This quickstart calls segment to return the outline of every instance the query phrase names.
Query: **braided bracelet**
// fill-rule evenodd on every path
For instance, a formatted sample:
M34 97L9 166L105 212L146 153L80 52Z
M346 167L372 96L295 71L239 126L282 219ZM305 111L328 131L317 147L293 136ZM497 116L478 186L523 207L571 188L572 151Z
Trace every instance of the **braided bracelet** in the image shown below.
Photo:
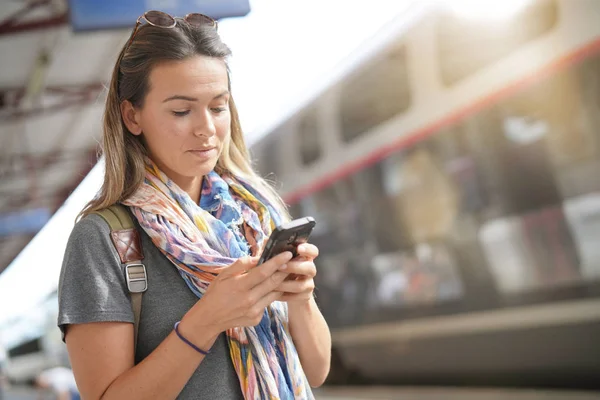
M179 332L178 327L181 321L175 322L174 329L177 335L180 339L191 347L198 352L204 355L208 355L210 351L206 351L201 349L195 345L187 339Z

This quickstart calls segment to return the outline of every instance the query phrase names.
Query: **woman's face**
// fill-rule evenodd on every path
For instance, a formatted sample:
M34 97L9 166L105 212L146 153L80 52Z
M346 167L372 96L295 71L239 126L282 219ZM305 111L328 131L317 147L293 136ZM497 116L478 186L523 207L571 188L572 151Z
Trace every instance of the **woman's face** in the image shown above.
M229 108L228 76L224 60L201 55L182 61L163 63L154 67L149 78L149 89L142 108L123 112L126 122L133 117L135 123L128 127L133 134L142 135L150 157L168 177L184 189L191 183L199 180L213 169L223 149L223 144L230 134L231 118Z

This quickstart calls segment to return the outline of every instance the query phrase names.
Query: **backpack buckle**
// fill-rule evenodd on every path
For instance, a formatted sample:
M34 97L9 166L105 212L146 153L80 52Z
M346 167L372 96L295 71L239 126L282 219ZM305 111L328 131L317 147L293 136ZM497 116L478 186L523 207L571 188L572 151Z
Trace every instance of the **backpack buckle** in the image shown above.
M141 293L146 291L148 287L148 282L146 270L145 265L141 263L133 263L125 265L125 269L126 278L128 290L132 293Z

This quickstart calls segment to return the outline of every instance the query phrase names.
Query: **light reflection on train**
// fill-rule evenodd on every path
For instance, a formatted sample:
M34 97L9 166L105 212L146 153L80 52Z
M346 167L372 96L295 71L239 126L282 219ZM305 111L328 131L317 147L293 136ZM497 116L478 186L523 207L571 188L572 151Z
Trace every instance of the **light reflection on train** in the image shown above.
M313 215L318 222L312 241L320 247L317 300L332 328L335 354L331 382L360 378L385 382L578 386L600 386L600 105L600 3L595 0L524 0L508 19L473 20L441 8L426 9L407 27L401 19L360 51L339 78L251 148L261 174L277 179L295 216Z

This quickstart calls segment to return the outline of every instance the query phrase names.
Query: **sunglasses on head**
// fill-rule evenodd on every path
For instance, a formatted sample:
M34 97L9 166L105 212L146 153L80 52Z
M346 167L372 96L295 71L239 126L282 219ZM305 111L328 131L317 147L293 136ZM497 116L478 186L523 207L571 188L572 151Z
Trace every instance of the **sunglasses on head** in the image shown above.
M164 12L153 10L152 11L148 11L138 18L136 24L129 40L125 48L125 50L130 46L141 24L142 20L153 26L163 28L174 28L177 23L176 19L182 19L192 26L195 27L199 27L205 25L213 26L216 30L218 27L217 21L206 15L199 13L190 13L182 18L174 17Z

